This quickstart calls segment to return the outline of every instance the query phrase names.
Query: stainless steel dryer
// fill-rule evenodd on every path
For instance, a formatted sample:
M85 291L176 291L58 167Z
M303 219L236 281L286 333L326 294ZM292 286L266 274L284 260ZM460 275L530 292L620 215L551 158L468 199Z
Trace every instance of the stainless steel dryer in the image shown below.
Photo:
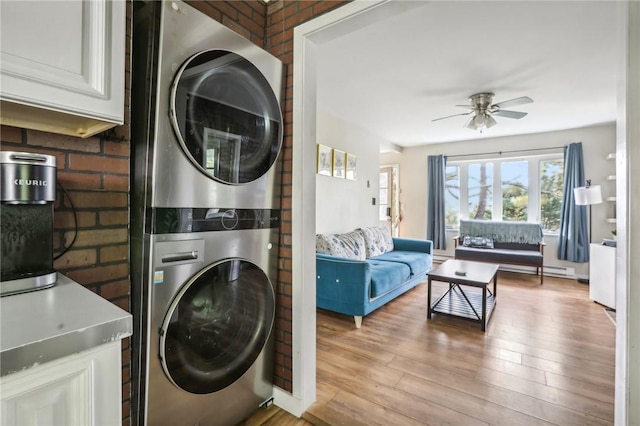
M157 220L159 228L164 226L165 233L149 235L146 242L150 249L149 276L152 280L147 313L149 340L145 356L147 393L144 422L149 425L233 425L248 417L257 409L270 403L272 394L273 334L277 264L278 219L268 210L229 210L221 212L216 209L163 209Z
M241 208L272 208L280 203L278 179L281 172L278 159L282 144L283 127L280 100L282 88L282 63L276 58L233 31L181 1L169 1L143 6L154 12L140 15L133 26L140 25L134 36L134 84L147 85L147 104L133 111L134 126L145 122L149 129L142 166L150 168L146 174L149 202L152 207L196 207L229 206ZM149 34L145 27L155 23L154 33ZM157 16L160 22L148 22ZM141 74L145 79L137 81Z

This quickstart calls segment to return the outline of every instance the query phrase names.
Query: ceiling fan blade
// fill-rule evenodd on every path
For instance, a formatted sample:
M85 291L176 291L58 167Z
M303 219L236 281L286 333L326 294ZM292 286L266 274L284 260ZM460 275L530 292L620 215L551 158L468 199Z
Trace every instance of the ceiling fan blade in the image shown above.
M531 103L534 101L532 99L526 96L516 98L509 100L497 103L491 106L491 108L497 107L498 108L503 109L501 108L516 106Z
M491 114L497 116L498 116L515 119L520 119L527 115L527 113L523 112L514 111L506 110L499 110L495 111L492 111Z
M458 114L451 115L434 119L433 118L432 122L441 120L453 117L459 116L463 116L468 115L473 113L473 111L469 111L469 112Z

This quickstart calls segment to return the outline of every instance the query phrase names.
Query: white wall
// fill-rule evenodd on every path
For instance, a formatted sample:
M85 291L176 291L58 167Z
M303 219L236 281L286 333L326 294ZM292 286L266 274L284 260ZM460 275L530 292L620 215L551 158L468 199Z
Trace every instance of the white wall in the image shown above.
M337 233L351 231L356 228L378 224L379 160L380 144L388 144L388 141L363 129L347 123L325 111L319 110L317 114L317 143L357 155L357 180L342 179L321 175L316 175L316 233ZM372 198L376 198L376 205L372 204Z
M604 125L584 128L536 134L496 138L488 138L466 141L427 145L419 147L405 148L402 153L381 154L381 163L399 163L400 181L400 198L403 219L400 225L400 236L423 239L426 235L427 211L427 156L440 154L455 155L559 147L575 142L582 142L584 157L586 178L592 180L592 185L601 185L603 197L615 196L615 181L607 181L606 176L615 174L615 161L605 159L607 154L616 152L616 132L615 123ZM592 207L593 217L593 241L600 241L604 238L611 238L611 231L616 226L605 222L606 216L613 216L614 204L606 202ZM545 265L574 267L577 275L586 277L588 273L588 264L559 261L556 256L558 239L553 236L545 236ZM448 234L446 251L436 251L436 255L453 256L453 237L456 233L452 232ZM554 151L562 154L562 149Z

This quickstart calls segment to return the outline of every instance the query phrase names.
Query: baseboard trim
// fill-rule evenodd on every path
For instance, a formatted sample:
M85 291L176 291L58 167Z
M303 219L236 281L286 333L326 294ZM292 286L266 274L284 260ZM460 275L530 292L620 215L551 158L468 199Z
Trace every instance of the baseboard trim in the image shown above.
M273 390L274 404L286 411L290 413L299 418L305 413L307 407L303 407L302 400L293 396L291 393L285 391L278 387L273 386Z

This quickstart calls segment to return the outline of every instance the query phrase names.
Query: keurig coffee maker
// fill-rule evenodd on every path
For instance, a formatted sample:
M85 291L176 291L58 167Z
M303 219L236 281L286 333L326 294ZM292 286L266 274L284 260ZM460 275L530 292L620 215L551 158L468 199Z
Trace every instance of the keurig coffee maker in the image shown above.
M53 214L55 198L56 172L56 160L54 156L33 153L4 151L0 155L1 179L0 209L1 261L0 296L8 295L47 288L53 286L57 279L57 273L53 268Z

